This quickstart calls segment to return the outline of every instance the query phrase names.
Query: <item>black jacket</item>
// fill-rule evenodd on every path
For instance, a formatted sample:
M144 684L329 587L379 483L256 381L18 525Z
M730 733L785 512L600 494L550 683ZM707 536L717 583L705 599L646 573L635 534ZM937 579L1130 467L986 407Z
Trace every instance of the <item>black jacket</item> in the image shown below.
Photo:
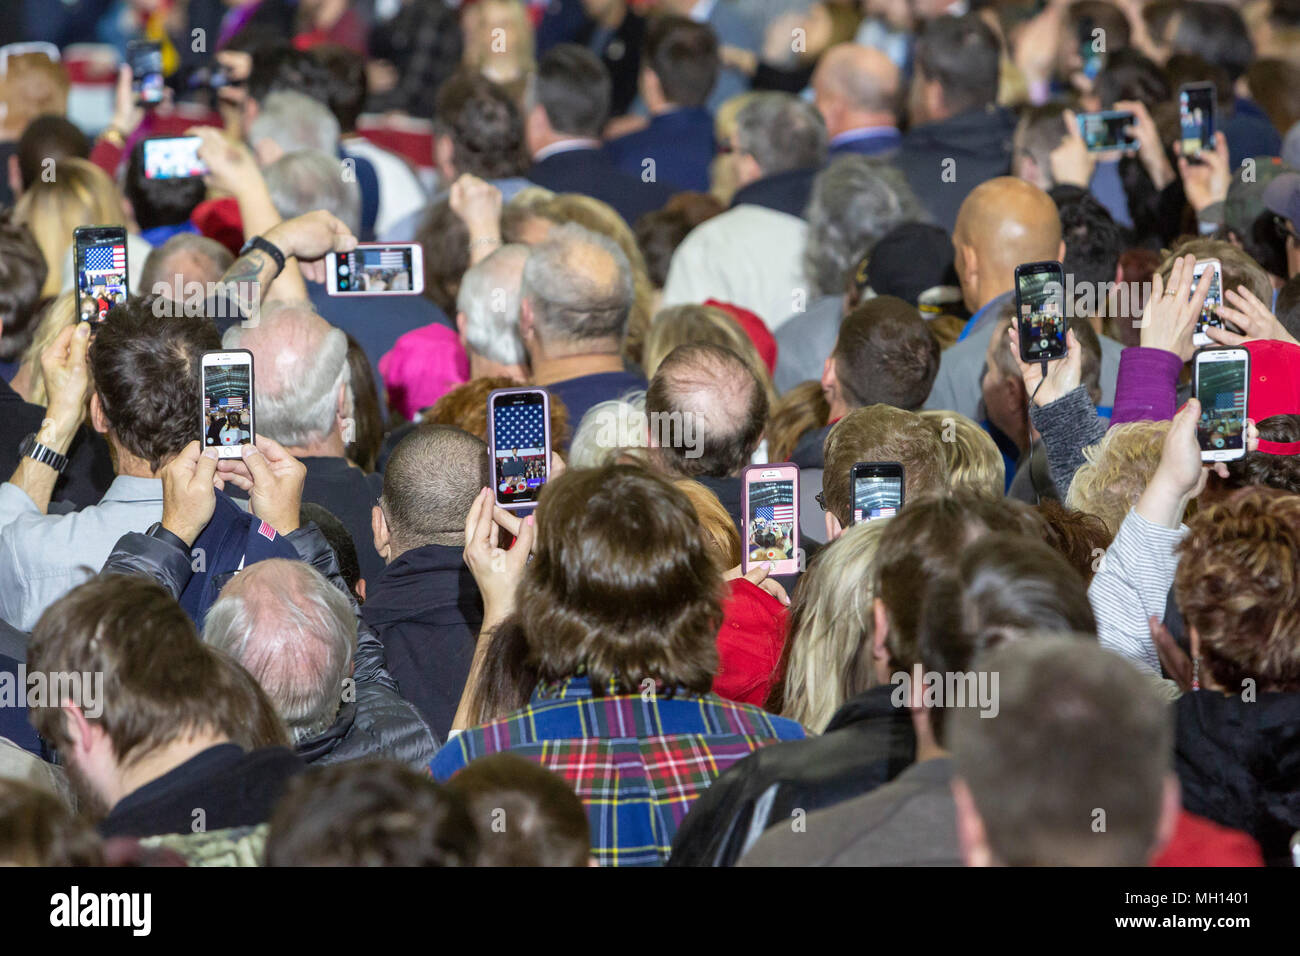
M809 813L861 795L894 778L915 760L915 740L908 709L892 706L893 685L882 685L850 699L836 714L822 736L773 744L746 757L717 779L692 805L673 841L668 866L733 866L765 829L790 821L796 808Z
M362 608L362 617L383 643L386 662L404 698L413 703L441 740L447 737L467 679L483 615L479 590L463 560L463 549L438 545L428 545L400 554L368 588L367 599Z
M660 181L645 181L639 176L629 175L618 168L607 156L602 147L596 146L568 150L553 154L533 163L526 176L530 182L556 192L579 193L602 201L613 207L631 227L641 215L660 209L672 196L672 189Z
M416 769L426 768L439 747L439 740L423 720L413 705L382 684L367 682L355 685L355 700L343 704L333 725L321 735L298 743L294 750L307 764L332 764L372 757L390 758Z
M1249 833L1259 842L1268 865L1291 865L1289 840L1300 827L1300 693L1259 693L1254 701L1244 701L1240 693L1228 695L1202 690L1183 694L1174 704L1176 719L1175 768L1181 784L1184 810Z
M732 208L745 204L756 205L803 218L811 196L814 179L820 171L820 167L806 167L765 176L741 188L734 194L731 204Z
M894 163L905 175L915 193L939 225L952 232L959 208L970 191L987 180L1009 174L1016 117L1007 110L990 105L961 113L946 120L914 127L905 134Z

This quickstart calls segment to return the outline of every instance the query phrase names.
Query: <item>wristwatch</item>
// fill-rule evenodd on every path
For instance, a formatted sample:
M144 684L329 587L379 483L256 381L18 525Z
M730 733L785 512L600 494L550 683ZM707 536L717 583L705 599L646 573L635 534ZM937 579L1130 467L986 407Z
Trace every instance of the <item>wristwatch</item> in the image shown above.
M256 249L265 253L273 259L277 266L277 276L284 270L286 262L286 256L279 248L261 236L253 236L246 241L240 251L241 257Z
M160 541L172 544L175 547L187 552L190 550L190 546L182 539L177 535L164 527L160 521L156 521L146 530L145 535Z
M33 432L24 437L19 445L19 451L20 457L28 457L52 468L61 475L66 469L69 458L36 441L37 433Z

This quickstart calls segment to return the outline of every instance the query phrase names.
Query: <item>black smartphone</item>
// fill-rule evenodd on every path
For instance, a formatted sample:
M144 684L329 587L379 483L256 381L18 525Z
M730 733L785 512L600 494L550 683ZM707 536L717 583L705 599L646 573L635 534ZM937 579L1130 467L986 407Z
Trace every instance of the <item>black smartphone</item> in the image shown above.
M549 425L549 394L543 389L531 388L494 389L488 396L488 428L493 486L497 503L500 507L511 510L530 508L536 504L542 489L549 477L551 441Z
M130 41L127 50L127 59L132 71L132 86L138 103L148 106L156 105L163 100L165 85L163 70L162 48L160 43L151 41Z
M251 444L255 435L254 408L253 355L249 350L216 350L203 353L201 364L203 414L201 426L201 443L204 448L216 447L221 458L239 458L242 454L242 446Z
M102 322L111 308L126 301L129 285L126 234L125 228L120 226L84 226L74 230L74 273L76 285L78 317L81 321Z
M905 478L904 466L897 462L857 462L851 468L852 520L853 524L894 516L903 506Z
M1125 133L1126 128L1135 125L1136 119L1133 113L1125 111L1103 111L1091 113L1081 113L1077 115L1080 131L1089 152L1133 151L1138 148L1138 143Z
M1064 358L1067 353L1065 303L1063 268L1060 262L1047 261L1019 265L1015 270L1017 327L1019 338L1021 360L1028 362L1042 362Z
M1216 89L1214 82L1181 85L1179 92L1179 110L1181 154L1190 160L1196 160L1202 151L1214 148Z
M1197 435L1203 461L1229 461L1245 457L1245 423L1248 405L1250 354L1244 347L1200 349L1194 356L1194 393L1201 406L1201 413L1197 425Z

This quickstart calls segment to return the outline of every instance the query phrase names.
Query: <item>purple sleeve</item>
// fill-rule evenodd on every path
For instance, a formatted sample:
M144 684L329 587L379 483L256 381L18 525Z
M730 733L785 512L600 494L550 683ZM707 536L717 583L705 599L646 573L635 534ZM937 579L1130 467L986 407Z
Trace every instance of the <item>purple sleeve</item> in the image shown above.
M1123 350L1119 366L1114 407L1110 422L1111 426L1131 421L1172 419L1177 409L1177 383L1183 364L1179 356L1166 350L1147 347L1130 347Z

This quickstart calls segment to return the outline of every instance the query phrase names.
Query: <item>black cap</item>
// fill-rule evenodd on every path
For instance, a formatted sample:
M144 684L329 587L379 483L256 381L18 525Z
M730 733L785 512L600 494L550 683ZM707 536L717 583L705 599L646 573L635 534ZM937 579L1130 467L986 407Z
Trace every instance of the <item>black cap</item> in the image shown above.
M918 306L922 294L936 287L954 287L959 285L954 265L954 251L949 233L939 226L913 222L900 224L879 240L871 254L860 261L852 278L859 291L868 287L878 295L892 295Z

